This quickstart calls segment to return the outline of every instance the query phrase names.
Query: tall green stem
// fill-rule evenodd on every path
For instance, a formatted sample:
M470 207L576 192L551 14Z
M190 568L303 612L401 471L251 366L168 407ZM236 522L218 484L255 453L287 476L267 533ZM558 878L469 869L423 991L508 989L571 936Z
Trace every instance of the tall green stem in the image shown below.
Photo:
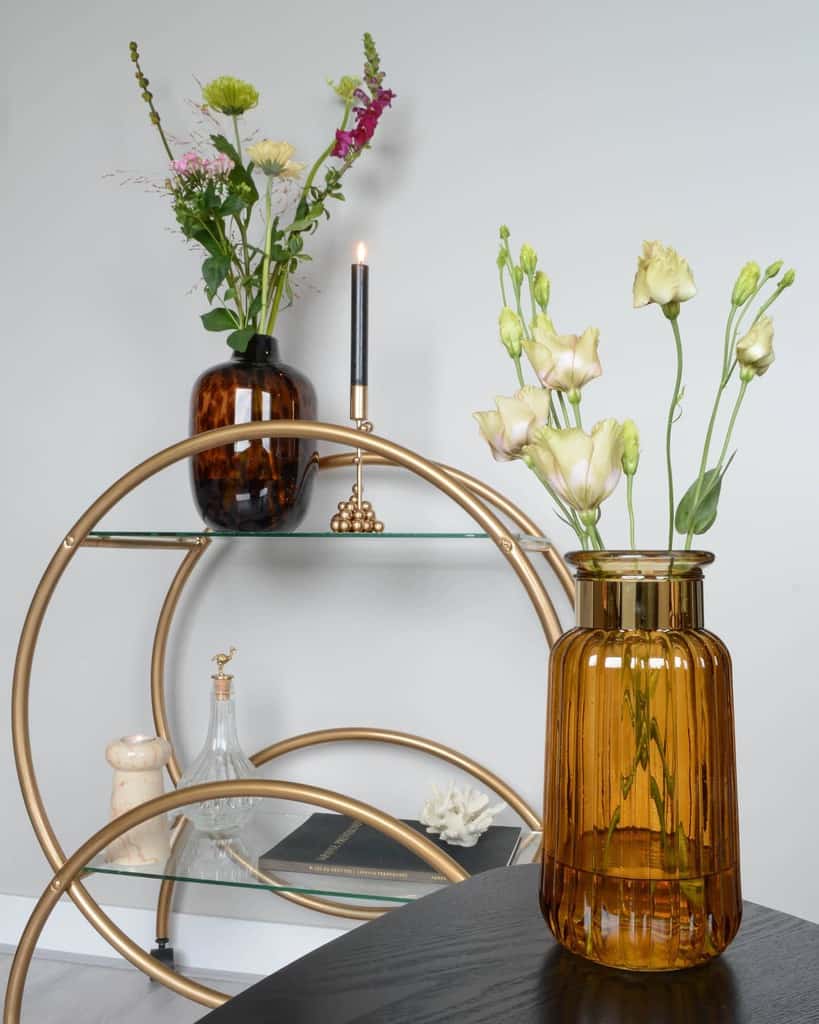
M674 529L674 516L675 512L671 441L675 412L679 401L683 370L683 353L677 315L670 319L674 336L676 352L676 372L674 389L668 412L666 431L666 456L669 514L668 541L668 550L673 549Z
M633 486L634 474L627 474L627 503L629 522L629 543L632 550L636 550L635 537L635 518L633 502Z
M262 289L260 316L259 322L264 329L268 308L269 286L269 271L272 241L272 213L271 209L272 177L268 174L265 195L265 238L261 285Z
M735 405L730 418L727 430L726 435L717 465L718 472L723 466L739 410L748 386L748 381L743 380L741 384Z
M692 506L692 513L696 510L700 499L712 439L722 396L733 371L734 363L730 361L732 349L731 326L738 307L732 305L726 324L724 340L723 367L711 415L709 420L695 488ZM693 528L686 535L685 549L689 551L693 537Z
M513 356L519 387L524 387L525 383L522 371L521 361L521 357L519 356Z
M266 328L264 333L272 334L274 329L282 297L289 272L287 263L279 264L279 276Z
M583 430L582 425L579 400L578 402L569 401L572 408L575 424L578 429Z
M236 149L240 164L243 164L243 159L240 135L238 125L238 115L232 115L232 119L234 130Z

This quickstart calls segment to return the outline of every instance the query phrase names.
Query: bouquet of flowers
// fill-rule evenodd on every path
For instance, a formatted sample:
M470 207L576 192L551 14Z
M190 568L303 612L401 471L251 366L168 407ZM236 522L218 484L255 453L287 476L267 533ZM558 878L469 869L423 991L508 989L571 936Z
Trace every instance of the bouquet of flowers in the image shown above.
M372 36L364 34L364 68L362 77L346 76L330 84L344 105L339 126L307 172L289 216L273 213L273 190L285 190L306 171L306 165L293 160L294 149L288 142L263 139L244 146L238 121L259 102L259 93L252 84L229 76L218 77L204 86L199 109L215 128L205 152L191 147L176 155L165 131L142 67L137 42L130 42L130 55L139 89L168 158L170 175L163 185L184 238L203 250L202 276L206 295L212 308L200 318L208 331L228 331L228 345L242 353L255 333L272 334L283 300L293 301L290 278L301 262L311 258L304 250L305 236L313 235L322 219L330 218L329 202L344 199L341 189L343 177L370 145L381 116L396 96L382 85L385 77ZM263 178L263 220L254 223L261 197L256 179ZM232 131L221 130L220 115L227 119ZM316 181L323 168L323 180Z
M557 507L557 515L574 531L584 550L605 548L600 529L601 507L625 474L631 549L635 548L633 485L640 458L639 433L633 420L604 419L585 432L581 411L583 388L603 373L598 355L599 329L590 326L581 334L559 334L549 314L551 280L538 266L538 255L528 243L521 247L518 263L512 258L508 228L502 226L497 263L503 307L499 316L500 339L514 365L519 389L512 397L496 397L496 409L473 414L496 461L520 460L538 477ZM724 334L716 395L706 431L698 474L676 505L672 457L672 432L683 397L683 347L679 323L681 306L697 292L689 263L672 248L655 241L644 243L633 285L633 306L658 305L670 326L676 354L675 378L665 426L665 448L668 498L668 549L673 549L675 529L684 539L684 548L689 551L694 536L704 534L715 523L723 478L733 458L729 449L740 407L752 382L765 374L773 361L773 323L766 311L795 280L794 269L782 273L783 261L777 260L763 270L753 261L741 268L732 291ZM735 388L734 403L716 460L711 457L721 400L733 384ZM522 362L524 355L538 383L526 385ZM760 295L766 286L773 288L765 299Z

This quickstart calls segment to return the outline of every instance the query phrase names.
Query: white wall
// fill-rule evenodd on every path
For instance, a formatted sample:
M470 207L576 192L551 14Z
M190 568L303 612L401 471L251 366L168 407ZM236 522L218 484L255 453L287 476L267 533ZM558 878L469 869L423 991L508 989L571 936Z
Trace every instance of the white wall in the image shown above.
M369 240L372 266L372 415L381 434L483 476L520 502L568 549L572 541L523 467L494 465L478 440L470 412L513 388L512 368L496 341L495 238L500 221L537 247L554 283L554 315L565 330L599 324L605 377L588 388L589 416L633 415L643 429L645 456L638 483L640 542L659 545L663 537L662 422L672 381L670 332L656 309L632 311L629 287L642 238L671 241L691 260L701 292L684 310L688 392L675 439L679 480L692 478L715 382L727 296L740 263L782 257L799 269L799 283L776 310L778 363L748 396L718 525L706 539L720 554L707 586L707 620L734 651L745 892L750 898L819 921L819 893L811 870L817 841L816 672L814 661L817 492L813 397L818 371L814 299L817 278L816 6L792 0L777 4L571 4L243 3L238 10L218 3L60 3L31 0L6 14L9 144L3 171L5 537L0 652L10 677L17 635L37 577L70 523L108 483L138 460L185 435L190 384L202 368L223 358L221 342L198 328L197 261L173 234L165 201L109 172L163 177L162 155L133 82L126 44L136 38L166 126L182 129L199 79L232 72L257 82L263 99L250 124L310 156L323 146L336 112L323 79L357 69L360 32L373 31L397 97L372 150L350 176L347 202L320 232L298 306L279 322L287 358L314 377L324 419L346 421L348 259L355 239ZM522 590L495 551L470 543L368 546L244 541L212 550L183 602L170 650L171 714L182 760L194 753L205 729L210 654L236 643L241 735L249 750L300 730L338 724L377 723L435 736L489 763L537 805L542 771L545 650ZM109 778L102 750L110 737L150 726L147 683L151 634L175 555L80 551L50 610L36 659L32 692L33 745L44 796L64 846L72 848L105 819ZM330 785L400 813L414 812L429 781L448 773L402 753L327 750L281 762L282 775ZM0 858L0 893L37 894L49 876L16 790L7 720L0 743L0 802L7 818ZM371 484L376 507L392 528L468 526L463 514L413 481L382 475ZM197 521L181 466L142 488L110 520L120 527L195 528ZM258 895L198 889L182 897L184 909L283 920L316 921ZM156 886L106 880L92 883L105 903L148 907ZM309 525L323 524L349 480L336 474L318 488ZM607 513L607 538L623 537L622 498Z

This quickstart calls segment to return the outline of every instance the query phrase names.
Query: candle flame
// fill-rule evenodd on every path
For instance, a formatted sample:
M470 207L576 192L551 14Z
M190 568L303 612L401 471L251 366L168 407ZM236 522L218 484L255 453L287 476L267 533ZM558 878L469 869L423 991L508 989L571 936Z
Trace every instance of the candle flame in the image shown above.
M363 264L366 262L367 254L367 248L364 242L362 241L358 243L356 252L357 256L357 261L359 264Z

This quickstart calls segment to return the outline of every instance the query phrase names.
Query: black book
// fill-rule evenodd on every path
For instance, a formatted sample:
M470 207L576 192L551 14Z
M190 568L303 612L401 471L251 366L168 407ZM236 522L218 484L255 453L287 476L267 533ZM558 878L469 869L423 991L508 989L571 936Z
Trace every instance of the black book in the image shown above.
M318 812L313 814L299 827L259 858L259 869L269 871L285 871L400 881L436 882L446 880L420 858L383 833L344 815ZM471 875L509 864L515 854L522 830L512 826L491 826L480 838L475 846L469 848L450 845L427 833L424 825L414 819L402 822L420 833L449 855Z

